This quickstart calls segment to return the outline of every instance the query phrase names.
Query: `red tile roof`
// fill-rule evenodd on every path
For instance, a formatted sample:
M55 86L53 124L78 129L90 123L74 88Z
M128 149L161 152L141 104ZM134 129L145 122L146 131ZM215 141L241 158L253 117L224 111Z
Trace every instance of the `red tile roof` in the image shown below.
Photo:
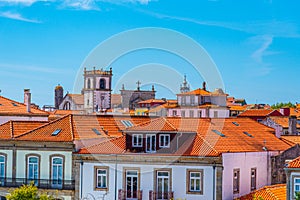
M272 116L269 118L277 124L283 127L284 128L288 128L289 126L289 117L287 116ZM300 124L297 123L297 128L300 128Z
M84 95L80 94L68 94L65 96L69 96L75 104L82 105L84 104Z
M300 156L295 159L289 162L288 167L289 168L300 168Z
M260 198L264 200L285 200L286 198L286 184L278 184L276 185L266 186L253 192L252 192L249 194L236 199L237 200L247 200L260 199Z
M138 102L138 104L147 104L148 102L148 104L152 103L156 103L163 104L167 101L160 99L150 99L146 100Z
M127 129L124 131L137 131L174 132L184 132L185 141L174 154L194 156L219 156L223 153L230 152L262 152L264 148L270 151L282 151L289 148L291 146L277 138L274 134L274 130L268 127L254 121L248 118L209 119L201 118L203 119L173 118L159 118ZM90 151L92 153L98 153L97 147L93 147ZM104 144L100 147L106 149Z
M283 135L282 134L281 139L286 142L292 144L290 145L300 144L300 136L296 135Z
M274 113L278 112L277 114L282 116L282 115L279 111L275 110L261 109L250 109L248 110L247 110L239 115L239 116L248 117L257 117L255 116L264 117L270 116Z
M5 115L28 116L43 116L47 117L49 114L45 111L43 111L32 106L30 112L27 112L27 107L25 104L14 101L9 99L2 96L0 96L0 115Z
M46 124L48 122L32 121L10 121L0 125L0 139L4 139L7 140L11 139L38 127L44 125L42 124Z
M207 96L211 95L211 92L204 90L200 88L198 88L198 89L184 93L176 94L179 95L203 95Z

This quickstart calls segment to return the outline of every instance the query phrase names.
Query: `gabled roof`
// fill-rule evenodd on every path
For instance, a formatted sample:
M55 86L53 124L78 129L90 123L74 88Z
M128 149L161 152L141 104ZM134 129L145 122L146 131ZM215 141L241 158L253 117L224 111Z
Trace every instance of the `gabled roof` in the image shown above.
M291 145L300 144L300 135L282 135L281 138L282 140L291 144Z
M164 104L166 101L162 99L149 99L147 100L146 100L138 102L138 104L146 104L155 103Z
M271 115L276 114L278 116L282 116L282 115L279 111L275 110L267 109L250 109L248 110L247 110L240 114L239 116L246 117L262 117L273 116Z
M228 106L231 111L245 111L247 109L247 105L242 106L238 105L230 105Z
M205 90L200 88L198 88L198 89L184 93L176 94L179 95L200 95L207 96L211 95L211 92Z
M236 199L237 200L246 200L261 199L259 198L266 200L282 200L286 199L286 184L278 184L276 185L266 186L262 188L252 192L249 194L248 194Z
M0 125L0 140L8 140L18 136L26 132L43 125L44 124L48 122L34 121L10 121Z
M68 96L75 104L79 105L83 105L84 103L84 95L80 94L66 94L65 98Z
M78 153L81 154L120 154L125 152L126 145L125 144L125 136L120 136L122 137L115 138L108 140L106 140L100 143L87 147L80 149Z
M160 117L162 118L155 119L151 121L145 122L124 130L126 132L134 131L143 132L168 132L183 133L184 137L184 143L181 144L178 149L173 155L202 156L219 156L223 153L246 152L262 152L266 150L271 151L283 151L290 148L290 145L279 139L274 134L274 129L267 127L248 118L238 118L216 119L202 118L198 119L196 118ZM91 153L96 153L103 150L97 150L98 146L95 146L91 149L89 149ZM105 149L106 147L103 143L100 148ZM124 146L124 152L126 150Z
M15 138L16 140L37 141L45 141L68 142L86 140L93 140L96 142L101 141L106 138L111 138L118 137L122 136L122 130L126 129L126 126L122 122L122 120L129 120L134 125L144 122L151 120L147 117L114 116L110 115L67 115L63 117L46 124L35 129L29 131ZM58 134L53 134L56 130L60 130Z
M300 156L294 159L295 160L290 161L287 168L300 168Z
M26 116L30 115L31 116L48 116L49 114L45 111L43 111L32 106L31 107L31 111L29 112L27 112L27 107L25 104L17 102L7 98L0 96L0 115L7 115Z
M287 116L270 116L269 118L277 124L283 127L284 128L288 128L289 126L289 117ZM298 124L296 124L297 128L300 128L300 124L296 123Z
M160 132L174 132L178 131L176 127L175 127L165 118L155 118L157 119L152 119L154 120L144 122L132 127L126 129L126 131L140 131L147 132L151 131Z

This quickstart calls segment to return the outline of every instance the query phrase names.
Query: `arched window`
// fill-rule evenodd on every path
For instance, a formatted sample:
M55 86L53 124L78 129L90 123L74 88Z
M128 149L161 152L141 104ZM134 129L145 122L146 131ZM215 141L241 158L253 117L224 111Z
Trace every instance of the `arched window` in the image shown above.
M105 89L105 79L101 78L103 79L100 79L100 86L99 84L100 89Z
M33 180L34 180L35 184L39 183L38 182L39 176L39 160L40 160L39 156L36 156L31 155L27 156L27 178L29 182Z
M90 89L91 89L91 82L89 78L87 81L87 88Z
M70 102L66 102L63 107L63 110L70 110L71 108L71 103Z
M2 155L0 155L0 186L1 186L3 182L4 184L4 180L6 175L6 156Z
M52 187L54 187L58 188L62 187L63 181L63 180L64 162L62 157L60 157L54 156L56 157L52 157L51 162L51 173Z

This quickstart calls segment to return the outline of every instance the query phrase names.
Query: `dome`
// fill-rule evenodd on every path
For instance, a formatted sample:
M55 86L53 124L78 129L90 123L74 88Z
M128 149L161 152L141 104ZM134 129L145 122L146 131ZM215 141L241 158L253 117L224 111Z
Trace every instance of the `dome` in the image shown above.
M55 88L55 90L59 90L64 88L58 84Z

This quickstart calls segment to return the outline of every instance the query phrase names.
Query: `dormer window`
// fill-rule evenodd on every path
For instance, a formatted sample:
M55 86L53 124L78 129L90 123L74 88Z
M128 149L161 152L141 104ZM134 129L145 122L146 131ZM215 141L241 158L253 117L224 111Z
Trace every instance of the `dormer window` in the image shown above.
M170 146L170 135L168 134L161 134L159 138L160 138L159 141L159 147L162 148L169 148Z
M143 135L141 134L133 134L132 137L132 147L142 147L143 145L143 141L142 143L143 139Z

